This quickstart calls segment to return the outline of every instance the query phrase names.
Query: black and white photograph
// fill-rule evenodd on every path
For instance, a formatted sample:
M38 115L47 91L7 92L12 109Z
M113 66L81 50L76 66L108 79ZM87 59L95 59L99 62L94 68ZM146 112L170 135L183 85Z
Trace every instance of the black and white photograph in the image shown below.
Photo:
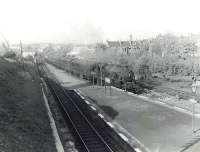
M0 0L0 152L200 152L200 0L195 0Z

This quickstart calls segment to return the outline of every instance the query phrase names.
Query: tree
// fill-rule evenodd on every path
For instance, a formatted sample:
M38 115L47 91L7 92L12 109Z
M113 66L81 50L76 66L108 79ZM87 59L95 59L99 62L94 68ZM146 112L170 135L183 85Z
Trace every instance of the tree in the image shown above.
M16 53L13 51L6 51L3 55L4 57L9 58L15 58L16 57Z
M135 70L134 70L137 75L137 76L139 79L143 79L147 80L145 79L150 79L152 78L150 68L150 59L151 59L149 55L144 55L140 57L137 61L135 65L135 69L134 67Z

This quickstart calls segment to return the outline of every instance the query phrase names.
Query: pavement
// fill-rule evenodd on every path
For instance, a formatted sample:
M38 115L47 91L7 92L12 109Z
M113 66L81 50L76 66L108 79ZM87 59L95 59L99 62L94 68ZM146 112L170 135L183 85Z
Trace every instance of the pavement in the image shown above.
M106 113L115 121L117 122L131 134L139 141L145 145L150 151L155 152L168 152L191 151L195 151L200 147L199 143L200 137L198 133L194 134L192 132L192 120L191 115L183 111L174 109L169 107L165 105L159 104L155 102L149 102L146 98L144 99L137 96L134 96L126 92L122 91L118 89L112 89L112 94L110 97L108 93L105 97L104 87L96 86L94 88L91 86L80 87L79 89L82 93L93 101ZM61 83L64 87L78 86L87 83L83 80L81 81L67 73L52 66L48 64L49 69ZM195 119L195 128L197 131L200 127L200 120L197 116Z
M99 106L116 121L120 124L136 138L146 146L152 151L165 152L172 152L181 151L187 143L189 143L196 138L192 135L191 122L191 116L182 112L177 111L155 103L149 102L140 98L131 96L125 92L119 91L112 89L112 96L105 96L104 89L103 87L94 87L96 88L90 87L81 88L80 91L91 98L96 101ZM200 120L196 117L196 127L200 125Z
M64 71L55 67L55 66L48 64L46 64L47 68L52 72L57 79L62 85L64 87L71 89L79 88L81 87L88 86L89 84L89 82L85 80L80 79L71 75L72 74L67 73Z

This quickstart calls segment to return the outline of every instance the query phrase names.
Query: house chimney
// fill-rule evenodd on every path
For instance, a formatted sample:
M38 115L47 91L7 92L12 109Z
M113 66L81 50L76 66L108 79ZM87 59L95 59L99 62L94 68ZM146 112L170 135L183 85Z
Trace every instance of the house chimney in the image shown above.
M133 42L132 34L130 34L129 37L129 43L132 48L132 40Z
M132 42L133 41L132 34L130 34L129 37L129 41Z

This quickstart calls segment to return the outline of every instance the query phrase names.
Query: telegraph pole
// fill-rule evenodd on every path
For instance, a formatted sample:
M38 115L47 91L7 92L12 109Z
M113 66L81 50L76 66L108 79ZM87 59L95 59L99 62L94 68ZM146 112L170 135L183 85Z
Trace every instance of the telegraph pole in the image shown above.
M192 87L193 99L190 99L190 100L192 104L192 132L195 133L195 104L198 102L195 100L197 87L196 82L196 78L193 79Z
M7 45L7 50L10 51L10 45L8 41L2 32L1 33L0 32L1 36Z
M101 77L100 75L101 79L101 86L103 86L103 79L102 68L102 64L100 67L100 73Z
M23 53L22 44L20 40L20 52L21 62L23 69L24 70L25 70L23 57Z

